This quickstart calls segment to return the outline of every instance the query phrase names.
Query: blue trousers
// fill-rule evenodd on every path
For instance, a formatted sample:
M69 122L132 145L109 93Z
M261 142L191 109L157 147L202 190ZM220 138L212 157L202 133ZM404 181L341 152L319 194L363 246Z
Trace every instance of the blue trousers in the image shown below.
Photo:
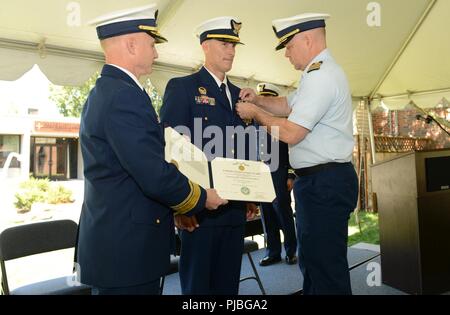
M160 292L160 279L139 285L127 287L105 288L93 287L91 293L93 295L158 295Z
M356 206L358 191L357 178L354 168L349 162L340 166L323 170L311 175L299 177L296 181L294 187L294 192L296 207L296 219L299 248L298 252L300 268L304 278L303 290L305 295L310 294L351 294L350 275L348 269L347 253L348 223L349 216Z
M203 227L201 226L192 232L184 230L180 232L181 242L181 250L179 267L179 271L182 294L187 295L237 295L239 290L239 282L244 243L244 239L245 225L231 226L207 226Z
M267 243L266 256L273 257L279 257L281 254L281 247L280 228L283 232L284 236L284 247L287 256L292 256L296 253L297 247L297 242L290 194L287 189L288 169L284 167L279 167L277 171L272 172L272 178L276 194L276 199L271 203L261 203L263 221L267 239Z

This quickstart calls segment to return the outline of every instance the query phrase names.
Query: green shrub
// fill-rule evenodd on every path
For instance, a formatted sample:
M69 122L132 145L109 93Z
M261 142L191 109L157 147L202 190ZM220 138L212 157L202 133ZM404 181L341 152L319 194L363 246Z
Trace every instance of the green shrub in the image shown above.
M24 189L21 191L15 194L16 201L14 203L15 207L20 211L18 212L27 212L31 210L31 207L33 203L38 202L42 202L44 201L46 197L46 193L44 191L34 188L30 189Z
M51 204L65 203L69 203L73 201L72 198L72 191L68 189L61 185L56 185L58 186L52 186L49 190L47 194L47 202Z
M50 183L49 178L39 179L31 177L26 181L25 181L20 184L20 188L26 190L37 190L45 192L49 191Z
M351 246L360 242L363 242L373 244L379 244L379 236L378 217L378 213L372 213L365 211L360 211L358 214L361 229L360 231L359 226L356 222L355 217L355 213L353 212L350 217L349 224L349 229L355 232L349 236L348 241L348 246Z
M20 191L15 194L15 200L14 204L18 211L23 213L31 210L33 203L38 202L46 202L52 204L63 203L67 203L72 202L72 192L68 189L61 185L51 185L49 179L38 179L31 177L29 180L25 181L20 184Z

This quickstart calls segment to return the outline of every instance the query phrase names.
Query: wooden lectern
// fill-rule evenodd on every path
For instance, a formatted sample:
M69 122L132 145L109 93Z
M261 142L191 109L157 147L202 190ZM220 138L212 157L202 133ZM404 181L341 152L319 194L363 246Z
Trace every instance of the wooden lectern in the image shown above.
M450 291L450 149L412 152L372 165L372 187L377 196L379 215L380 241L382 276L383 283L408 293L415 294L436 294Z

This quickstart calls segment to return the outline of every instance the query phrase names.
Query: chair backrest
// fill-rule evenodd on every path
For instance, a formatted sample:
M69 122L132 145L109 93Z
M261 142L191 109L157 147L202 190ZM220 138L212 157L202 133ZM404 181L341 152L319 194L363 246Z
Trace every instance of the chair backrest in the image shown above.
M8 228L0 233L0 260L5 261L32 255L42 253L74 247L76 243L77 231L77 225L74 221L68 220L57 220L53 221L34 223Z
M248 220L245 225L245 237L264 234L264 230L261 217L258 217L251 220Z

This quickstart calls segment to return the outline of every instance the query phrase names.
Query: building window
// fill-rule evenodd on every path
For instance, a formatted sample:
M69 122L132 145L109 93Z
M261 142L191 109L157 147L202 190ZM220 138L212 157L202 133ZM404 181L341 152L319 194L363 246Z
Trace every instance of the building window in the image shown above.
M35 108L28 108L28 115L37 115L39 114L39 110Z
M9 154L13 152L20 154L20 135L0 135L0 168L3 168L7 159ZM13 158L9 167L12 168L19 168L20 166L20 162L15 158Z

